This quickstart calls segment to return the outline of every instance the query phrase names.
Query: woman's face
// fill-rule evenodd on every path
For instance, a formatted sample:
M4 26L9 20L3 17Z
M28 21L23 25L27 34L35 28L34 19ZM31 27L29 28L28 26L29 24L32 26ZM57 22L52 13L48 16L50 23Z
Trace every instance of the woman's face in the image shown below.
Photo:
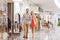
M35 12L31 11L31 15L34 15L34 13Z

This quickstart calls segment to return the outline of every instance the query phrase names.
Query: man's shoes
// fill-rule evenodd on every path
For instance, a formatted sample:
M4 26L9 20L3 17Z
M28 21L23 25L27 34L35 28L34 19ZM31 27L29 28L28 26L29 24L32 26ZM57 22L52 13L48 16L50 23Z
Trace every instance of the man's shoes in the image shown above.
M26 36L24 36L22 37L28 39L28 37Z
M23 36L23 38L26 38L26 36Z

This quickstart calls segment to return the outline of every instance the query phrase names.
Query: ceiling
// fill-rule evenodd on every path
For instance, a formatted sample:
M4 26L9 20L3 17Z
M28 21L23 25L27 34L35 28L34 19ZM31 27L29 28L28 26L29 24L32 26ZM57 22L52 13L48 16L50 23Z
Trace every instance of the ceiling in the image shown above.
M54 1L55 0L37 0L39 1L35 0L32 0L33 2L37 4L43 9L47 11L49 11L60 12L60 8L57 7Z
M30 0L32 1L36 4L37 4L43 9L46 11L51 11L56 12L60 12L60 8L57 8L56 3L55 5L54 0ZM7 0L8 2L12 2L12 0Z

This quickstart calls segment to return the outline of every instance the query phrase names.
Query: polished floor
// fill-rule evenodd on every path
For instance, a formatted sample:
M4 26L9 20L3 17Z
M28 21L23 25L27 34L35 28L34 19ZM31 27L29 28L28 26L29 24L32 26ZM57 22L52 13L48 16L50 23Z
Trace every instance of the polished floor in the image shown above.
M29 32L28 39L24 39L23 36L23 32L20 33L20 35L16 35L12 36L9 38L4 39L0 39L1 40L60 40L60 30L59 32L60 28L60 27L58 28L54 29L56 30L52 29L48 30L49 29L42 29L39 31L35 31L34 39L33 37L32 39L31 29L29 29L29 30L28 34Z

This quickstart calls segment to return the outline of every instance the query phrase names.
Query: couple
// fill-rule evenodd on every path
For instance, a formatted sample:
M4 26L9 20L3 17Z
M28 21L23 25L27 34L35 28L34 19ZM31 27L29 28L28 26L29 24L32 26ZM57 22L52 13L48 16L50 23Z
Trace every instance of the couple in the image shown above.
M23 38L28 38L28 29L29 25L32 30L32 37L34 37L35 25L35 16L33 11L31 11L30 15L29 13L29 9L27 7L26 12L23 16L23 22L24 34Z

